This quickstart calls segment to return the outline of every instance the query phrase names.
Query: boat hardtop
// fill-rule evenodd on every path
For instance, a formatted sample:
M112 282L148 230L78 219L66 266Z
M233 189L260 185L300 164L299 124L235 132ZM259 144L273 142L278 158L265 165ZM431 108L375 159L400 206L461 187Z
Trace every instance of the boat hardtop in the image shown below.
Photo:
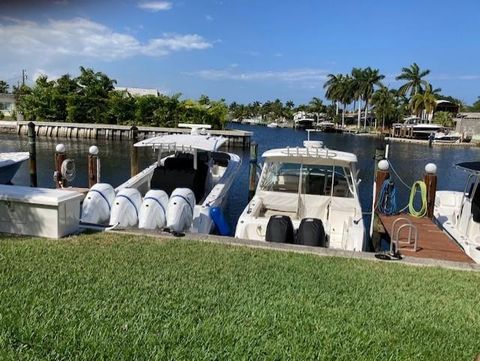
M348 166L349 164L358 162L355 154L351 153L333 150L317 146L310 146L311 143L317 143L312 141L305 141L304 143L307 147L291 147L268 150L262 154L263 158L280 162L296 163L315 164L335 164Z
M28 159L29 159L29 153L27 152L3 152L5 153L0 153L0 167L15 163L22 162Z
M168 135L164 135L151 138L140 141L133 145L137 147L151 147L155 149L159 149L173 151L201 150L211 152L217 151L226 141L226 138L222 137L197 134L170 134Z

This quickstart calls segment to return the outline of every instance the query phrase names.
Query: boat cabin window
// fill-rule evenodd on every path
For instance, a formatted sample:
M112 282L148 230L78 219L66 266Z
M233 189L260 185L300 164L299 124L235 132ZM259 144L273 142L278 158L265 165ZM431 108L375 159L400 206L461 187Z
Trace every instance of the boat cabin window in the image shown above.
M352 191L353 186L350 169L338 166L316 165L311 165L292 163L269 162L265 164L264 174L260 186L260 190L269 191L295 193L301 193L315 195L342 197L353 197Z

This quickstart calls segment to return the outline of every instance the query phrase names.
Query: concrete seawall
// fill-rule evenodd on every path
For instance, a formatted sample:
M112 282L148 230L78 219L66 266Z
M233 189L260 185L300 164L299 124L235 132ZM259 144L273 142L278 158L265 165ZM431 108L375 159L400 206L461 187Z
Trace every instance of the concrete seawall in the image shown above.
M100 139L106 139L127 140L132 138L132 127L125 125L95 124L83 123L47 122L35 122L35 131L37 136L42 137L69 138ZM252 132L237 130L209 130L210 134L227 138L227 146L240 147L247 149L250 145ZM150 127L138 126L138 139L142 139L165 134L189 134L191 129L185 128L174 128ZM24 121L0 121L0 132L22 135L26 135L28 122Z

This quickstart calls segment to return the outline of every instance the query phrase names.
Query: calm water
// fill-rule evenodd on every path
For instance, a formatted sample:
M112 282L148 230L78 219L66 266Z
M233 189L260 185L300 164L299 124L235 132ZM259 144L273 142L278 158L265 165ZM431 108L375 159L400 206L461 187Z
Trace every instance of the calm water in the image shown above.
M456 163L472 160L480 160L480 148L444 147L429 148L423 145L402 143L392 143L390 147L390 160L404 181L410 185L415 181L422 178L424 166L431 161L438 165L438 189L462 190L466 179L465 174L453 167ZM381 141L373 137L320 133L312 133L311 140L322 140L328 148L355 153L358 156L361 182L360 187L360 194L362 206L365 212L370 212L373 176L374 156L376 147L381 145ZM46 138L37 138L37 154L38 184L42 187L53 187L53 152L57 143L62 142L66 145L68 157L76 160L77 176L73 183L74 186L87 186L87 159L88 147L93 144L94 140L77 140ZM99 140L96 144L100 148L102 181L116 186L125 181L130 176L129 141L115 141ZM305 131L279 128L275 129L265 127L235 124L231 124L229 128L246 130L254 132L253 140L259 144L259 156L268 149L289 146L301 146L307 135ZM243 162L240 173L230 193L227 208L225 213L232 226L236 226L236 221L247 203L248 189L248 170L249 152L234 148L231 151L241 155ZM20 138L15 135L0 135L0 151L28 151L27 137ZM28 163L24 163L13 181L15 185L29 185ZM140 167L145 167L156 160L150 149L140 149ZM399 204L406 205L410 191L394 178L399 196Z

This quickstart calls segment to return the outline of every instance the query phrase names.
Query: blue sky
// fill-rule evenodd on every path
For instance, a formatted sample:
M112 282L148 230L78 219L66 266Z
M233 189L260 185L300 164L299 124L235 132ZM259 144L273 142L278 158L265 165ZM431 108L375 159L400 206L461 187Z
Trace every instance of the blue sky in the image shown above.
M351 68L369 66L377 68L386 76L384 83L392 88L400 85L394 80L401 68L415 62L431 71L429 79L434 86L442 88L443 92L471 103L480 95L480 1L466 0L457 2L417 0L280 1L228 0L111 1L37 0L24 1L2 0L0 4L0 36L2 40L0 68L0 78L16 84L23 67L32 79L42 73L54 78L67 72L76 75L81 64L106 73L117 81L119 86L157 88L170 94L180 92L186 97L196 97L206 94L213 98L224 98L228 101L250 102L256 100L290 99L297 103L306 102L313 96L323 97L323 83L328 73L350 72Z

